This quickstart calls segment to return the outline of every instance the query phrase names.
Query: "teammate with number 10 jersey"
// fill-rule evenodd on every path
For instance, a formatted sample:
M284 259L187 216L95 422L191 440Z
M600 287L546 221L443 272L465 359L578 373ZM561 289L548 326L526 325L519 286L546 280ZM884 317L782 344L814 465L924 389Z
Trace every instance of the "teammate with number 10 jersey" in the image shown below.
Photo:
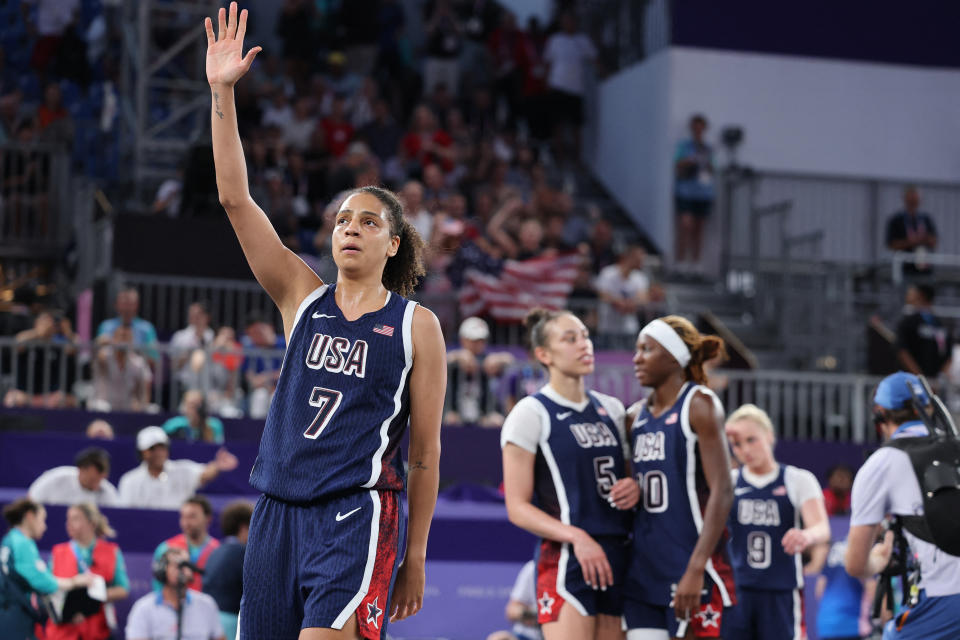
M233 86L249 69L259 48L242 55L247 16L231 1L228 13L219 9L219 33L215 38L211 19L204 21L208 44L205 70L211 89L211 127L218 193L252 271L280 310L288 347L250 481L263 492L250 522L237 635L243 640L354 638L385 638L387 623L416 613L424 601L426 539L437 497L441 415L446 382L445 348L439 324L433 313L405 299L423 274L423 241L405 218L397 195L373 185L351 190L336 209L330 246L338 271L336 284L325 284L299 257L284 246L267 216L251 198L237 122ZM410 420L410 462L407 480L410 520L404 554L400 544L405 528L399 503L404 477L397 445Z
M506 503L511 522L541 538L537 555L537 594L538 618L546 640L569 638L612 640L622 638L621 621L630 521L629 511L637 502L639 490L627 471L622 403L614 398L585 389L584 377L593 371L592 343L583 322L568 312L531 311L526 322L535 356L549 370L549 383L538 392L519 401L506 418L501 435Z
M735 603L732 575L726 553L726 521L733 495L726 442L723 433L723 407L706 384L703 362L723 355L723 341L714 336L702 336L690 322L681 317L670 316L650 322L639 334L634 362L638 381L654 390L648 398L630 408L633 470L642 488L641 505L636 514L625 610L628 640L665 640L669 637L685 638L691 628L694 637L720 637L725 611Z

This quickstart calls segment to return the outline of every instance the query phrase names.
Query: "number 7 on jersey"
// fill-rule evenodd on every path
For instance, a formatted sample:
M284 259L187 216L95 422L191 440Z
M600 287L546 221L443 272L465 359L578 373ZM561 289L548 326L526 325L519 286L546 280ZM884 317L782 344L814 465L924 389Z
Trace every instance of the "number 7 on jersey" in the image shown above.
M305 438L311 439L315 439L320 435L332 418L342 399L342 392L321 387L313 387L309 401L309 405L318 408L318 412L314 419L303 434Z

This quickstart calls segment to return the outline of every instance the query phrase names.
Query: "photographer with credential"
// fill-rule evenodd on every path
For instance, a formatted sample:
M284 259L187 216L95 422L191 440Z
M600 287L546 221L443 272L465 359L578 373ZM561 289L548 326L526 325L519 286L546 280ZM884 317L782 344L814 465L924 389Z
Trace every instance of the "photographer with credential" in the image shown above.
M940 513L941 499L956 499L956 465L942 464L938 450L956 450L956 432L952 424L945 425L950 432L933 438L937 423L930 415L930 407L935 407L934 417L944 416L941 403L915 375L901 371L884 378L878 386L873 399L874 422L885 444L868 458L855 477L852 490L850 527L844 565L851 576L865 578L881 573L880 592L894 573L905 573L908 559L919 567L919 579L904 585L904 609L884 626L883 640L955 640L960 622L960 559L957 555L955 512ZM893 524L876 545L885 518L894 516ZM926 456L932 465L925 465L916 454L928 446ZM890 557L900 561L903 571L894 571ZM945 537L937 535L945 529L954 533Z

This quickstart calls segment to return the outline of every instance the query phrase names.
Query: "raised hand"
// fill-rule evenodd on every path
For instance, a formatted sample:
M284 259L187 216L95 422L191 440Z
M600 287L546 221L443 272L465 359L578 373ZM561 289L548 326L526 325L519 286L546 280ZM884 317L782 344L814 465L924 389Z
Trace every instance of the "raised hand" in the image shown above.
M206 60L206 71L208 82L211 86L233 86L249 69L256 55L263 49L259 46L251 48L244 57L242 52L248 12L245 8L237 18L237 2L231 2L229 8L229 21L227 17L227 9L220 8L218 14L219 27L217 37L214 36L211 18L204 19L208 45Z

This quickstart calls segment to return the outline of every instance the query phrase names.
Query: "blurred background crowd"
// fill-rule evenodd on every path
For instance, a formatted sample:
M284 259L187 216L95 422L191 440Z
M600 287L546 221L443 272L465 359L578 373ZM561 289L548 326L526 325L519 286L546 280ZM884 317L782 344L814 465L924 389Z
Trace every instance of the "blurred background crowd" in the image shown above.
M426 246L427 272L413 296L439 316L449 351L442 483L450 502L466 500L488 527L458 533L506 540L488 559L508 564L481 589L451 588L490 626L488 599L499 609L528 549L501 515L498 429L512 405L544 384L544 374L523 345L519 321L532 306L572 309L591 329L598 361L589 385L630 403L643 396L630 362L638 330L651 318L678 313L728 342L730 360L708 363L712 385L729 409L750 401L768 410L778 429L777 458L813 470L825 488L830 515L844 517L852 473L875 440L866 399L879 376L900 368L926 375L953 410L960 410L956 318L960 318L960 223L960 131L948 106L960 99L960 56L935 34L960 18L947 4L926 15L898 6L871 14L866 38L861 13L836 7L780 6L754 1L726 10L681 0L251 0L247 45L265 47L235 91L251 191L284 242L327 282L337 277L329 249L332 214L345 190L371 183L395 189ZM210 98L203 74L202 19L224 4L215 0L0 0L0 502L24 495L57 508L93 501L107 510L129 552L131 572L143 574L158 545L178 528L199 549L232 499L249 497L246 477L283 360L284 340L275 306L252 278L218 201L209 136ZM177 461L184 485L163 506L182 511L126 518L121 475L166 471ZM82 538L99 518L88 509L72 515ZM907 20L933 35L903 38ZM186 501L200 488L213 506ZM110 457L85 453L90 444L104 445ZM148 588L135 574L130 592ZM838 568L836 548L823 562ZM127 491L146 484L133 475Z

